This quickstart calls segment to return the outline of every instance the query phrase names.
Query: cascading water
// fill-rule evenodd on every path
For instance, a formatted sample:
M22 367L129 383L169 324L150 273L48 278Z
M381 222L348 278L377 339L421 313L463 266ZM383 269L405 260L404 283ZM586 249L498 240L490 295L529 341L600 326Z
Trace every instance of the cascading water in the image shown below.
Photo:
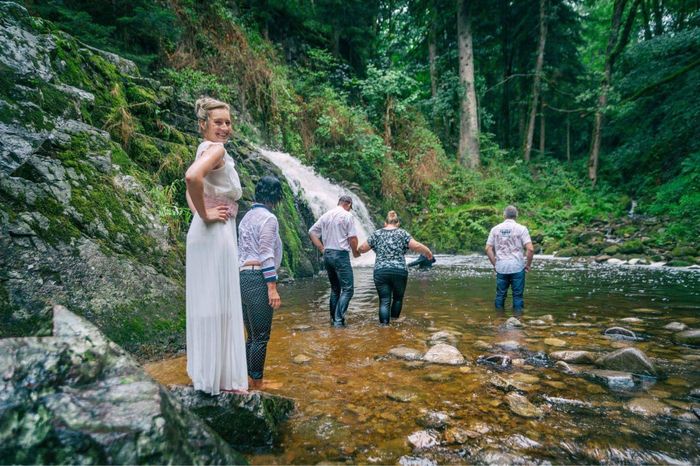
M359 244L363 243L375 228L368 211L365 205L357 195L348 189L342 187L315 173L313 168L304 165L297 159L287 153L272 151L264 149L259 149L261 154L281 170L296 196L301 196L307 203L316 220L324 213L336 207L340 196L346 194L351 196L353 200L353 207L352 212L357 221L358 239ZM371 251L357 259L353 258L352 262L353 266L368 266L374 264L375 254Z

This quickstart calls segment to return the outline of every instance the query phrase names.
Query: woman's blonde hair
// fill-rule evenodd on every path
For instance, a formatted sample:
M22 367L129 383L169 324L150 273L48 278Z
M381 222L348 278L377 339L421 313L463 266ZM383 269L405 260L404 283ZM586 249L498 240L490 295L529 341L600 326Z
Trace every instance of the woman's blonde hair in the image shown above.
M198 120L203 121L207 121L210 111L223 108L230 112L230 106L226 103L210 97L200 97L195 103L195 113Z
M394 210L388 212L386 219L386 224L391 224L399 226L400 222L398 215Z

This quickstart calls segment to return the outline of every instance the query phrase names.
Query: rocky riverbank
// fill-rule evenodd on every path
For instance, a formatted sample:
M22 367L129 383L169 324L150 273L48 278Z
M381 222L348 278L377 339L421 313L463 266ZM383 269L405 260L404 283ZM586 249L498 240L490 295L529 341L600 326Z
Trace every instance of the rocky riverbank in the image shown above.
M21 5L4 1L0 6L0 250L0 337L51 334L50 306L61 303L96 324L107 336L144 361L184 349L184 236L188 227L189 214L185 204L183 174L199 141L192 112L194 96L140 75L137 65L124 58L86 46L69 35L54 28L50 22L31 17ZM285 246L282 276L309 276L318 270L317 256L305 232L312 215L284 184L284 199L277 211ZM244 190L239 216L244 214L252 199L255 181L265 173L281 173L240 138L226 146L236 160Z

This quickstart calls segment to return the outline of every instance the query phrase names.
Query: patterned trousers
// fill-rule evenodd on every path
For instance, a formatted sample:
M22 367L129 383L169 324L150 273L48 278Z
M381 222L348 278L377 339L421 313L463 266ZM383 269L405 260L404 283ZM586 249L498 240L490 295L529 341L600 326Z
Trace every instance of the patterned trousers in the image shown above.
M242 270L240 274L240 278L243 318L247 335L246 346L246 352L248 375L253 379L262 379L267 347L270 336L273 310L269 303L267 287L261 270Z

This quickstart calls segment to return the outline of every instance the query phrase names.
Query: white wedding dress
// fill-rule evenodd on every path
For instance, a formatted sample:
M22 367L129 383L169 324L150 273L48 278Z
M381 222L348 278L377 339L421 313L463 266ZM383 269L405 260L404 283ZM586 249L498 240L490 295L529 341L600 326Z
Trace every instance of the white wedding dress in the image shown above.
M208 173L204 180L204 195L207 208L219 205L228 205L232 211L232 216L226 223L218 222L207 224L195 213L187 235L186 256L186 323L187 345L187 371L196 389L215 395L222 390L244 390L248 388L244 331L240 291L235 214L237 210L236 202L242 195L240 181L232 159L226 152L223 166ZM221 144L205 140L197 149L197 159L212 144Z

